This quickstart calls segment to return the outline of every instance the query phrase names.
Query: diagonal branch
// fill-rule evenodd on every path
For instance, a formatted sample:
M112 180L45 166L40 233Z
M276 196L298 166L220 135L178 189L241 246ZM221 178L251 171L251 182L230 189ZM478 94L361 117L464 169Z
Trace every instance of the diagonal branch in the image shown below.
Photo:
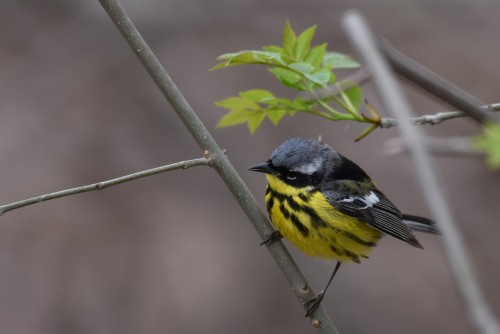
M441 77L420 65L399 51L386 41L381 39L375 41L377 46L387 59L390 64L397 73L403 77L442 101L451 105L455 108L462 111L478 123L494 122L499 120L496 116L479 107L482 103L457 87L448 82Z
M170 171L178 169L185 169L197 166L209 165L209 159L205 158L199 158L175 163L147 170L127 175L110 180L95 183L88 185L55 192L38 196L20 201L5 205L0 206L0 216L9 211L23 207L59 198L78 194L91 191L102 190L113 186L145 177Z
M141 62L155 83L201 148L209 153L211 165L217 172L233 195L263 240L267 239L274 229L245 184L216 142L165 70L117 0L99 0L103 8ZM276 241L267 246L280 269L285 276L294 294L303 305L314 297L314 293L285 247L281 241ZM334 325L324 309L320 306L313 314L312 325L317 327L319 333L337 333Z

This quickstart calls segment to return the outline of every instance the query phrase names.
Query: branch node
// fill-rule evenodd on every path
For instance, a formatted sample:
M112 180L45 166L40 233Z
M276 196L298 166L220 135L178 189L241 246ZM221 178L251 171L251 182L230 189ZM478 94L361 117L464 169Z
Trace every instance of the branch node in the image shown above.
M312 327L317 328L319 328L321 324L321 321L317 319L312 319L311 323Z
M102 183L104 182L99 182L95 184L95 189L97 190L101 190L105 188L104 184Z
M207 160L207 164L209 167L213 167L212 163L212 159L211 154L209 150L205 150L203 153L204 158Z

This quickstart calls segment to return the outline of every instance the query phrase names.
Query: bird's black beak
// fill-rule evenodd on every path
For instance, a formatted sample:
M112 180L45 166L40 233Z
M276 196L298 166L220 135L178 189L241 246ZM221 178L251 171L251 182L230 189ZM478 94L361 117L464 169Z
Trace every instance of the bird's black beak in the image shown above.
M247 170L258 172L269 174L271 174L275 173L275 172L269 163L270 162L266 162L252 167Z

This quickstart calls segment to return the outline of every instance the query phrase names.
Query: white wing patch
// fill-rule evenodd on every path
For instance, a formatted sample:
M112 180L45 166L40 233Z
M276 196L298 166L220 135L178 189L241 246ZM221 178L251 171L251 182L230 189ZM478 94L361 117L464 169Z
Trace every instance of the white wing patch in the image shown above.
M341 200L341 202L346 202L351 203L355 201L360 201L362 202L366 205L358 209L366 209L373 206L374 205L380 201L379 197L373 192L371 191L369 194L363 197L352 197L346 198Z

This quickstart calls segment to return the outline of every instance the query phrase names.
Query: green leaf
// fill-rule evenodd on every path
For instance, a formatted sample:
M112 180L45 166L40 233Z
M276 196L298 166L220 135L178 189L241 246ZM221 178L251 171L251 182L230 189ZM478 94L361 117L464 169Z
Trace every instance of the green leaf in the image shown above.
M321 86L321 87L325 87L330 81L332 77L333 73L331 71L324 69L322 69L312 74L304 74L306 78L313 82L314 83Z
M269 70L283 85L300 90L304 89L301 84L302 76L299 74L290 70L284 68L280 68L276 67Z
M287 110L283 109L272 109L268 111L267 112L267 116L274 125L277 126L280 120L287 114Z
M219 62L211 70L234 66L248 64L257 64L269 66L270 73L274 76L285 86L304 91L311 91L329 84L335 84L336 78L333 70L339 68L354 68L360 66L358 62L351 57L340 53L327 52L327 43L313 46L312 41L316 31L316 26L309 27L298 35L294 32L291 23L287 21L284 28L282 45L268 45L259 50L246 50L238 52L224 54L217 58ZM292 100L276 97L271 91L260 89L254 89L240 92L238 96L215 102L218 106L229 110L220 120L216 127L223 127L246 123L252 135L267 117L276 126L288 113L291 117L298 112L305 112L334 121L347 120L371 123L370 127L363 132L362 136L367 134L378 126L377 113L370 110L372 117L360 114L358 110L362 102L360 87L356 86L343 92L338 96L329 97L322 100L315 98L308 100L304 98L296 98ZM330 106L330 102L337 102L343 109L341 113Z
M356 85L344 91L345 95L345 97L349 100L351 104L355 109L355 110L359 110L362 100L362 93L361 89L359 85Z
M313 101L309 101L303 98L297 97L292 102L292 108L299 111L307 110L311 107L311 103L316 103Z
M266 100L265 103L272 107L274 109L287 109L292 107L292 101L289 100L285 98L276 98L273 100Z
M315 25L311 27L302 32L298 37L295 44L294 51L294 55L296 60L298 61L302 61L306 56L309 52L311 42L315 32L317 26Z
M303 98L299 97L297 97L293 99L292 104L289 108L288 112L290 116L293 116L295 113L300 112L311 110L312 106L317 104L317 101L313 100L307 100Z
M335 52L327 52L324 58L323 63L324 66L334 69L339 68L356 68L360 67L360 65L355 59L350 56L343 54Z
M485 153L487 156L486 162L489 168L494 169L500 168L500 123L492 123L485 126L482 134L474 138L473 143L474 147L478 150Z
M276 98L272 93L266 90L258 89L252 89L254 90L249 90L241 92L239 94L242 98L260 103L266 103L271 100L275 100Z
M270 46L265 46L262 48L264 51L278 53L282 54L284 52L283 48L275 45L268 45Z
M324 43L317 46L313 47L306 57L305 57L304 61L310 64L315 67L320 67L323 61L323 59L326 53L327 43Z
M251 134L254 134L263 121L265 119L266 115L264 112L260 111L259 112L255 112L249 115L248 122L247 124Z
M296 42L297 37L291 26L290 22L287 20L285 24L285 26L283 36L283 47L284 53L291 57L294 55L294 49Z
M248 51L242 51L240 52L228 53L221 55L216 58L216 60L222 61L222 62L209 69L211 71L231 66L235 66L240 65L251 63L252 59L253 61L253 56L250 55Z
M288 65L288 67L294 70L303 74L308 74L313 72L314 68L311 64L302 62L298 62L296 63L292 63Z
M250 64L263 64L273 66L282 66L286 65L285 61L282 58L280 53L264 51L256 50L247 50L234 53L229 53L221 55L216 59L223 61L209 70L215 70L226 67L239 65Z
M252 110L260 109L259 105L255 102L249 99L241 97L231 97L226 99L215 102L215 105L226 109Z
M221 118L216 126L218 128L227 127L247 122L249 119L250 113L246 110L233 110L227 113Z
M253 56L256 61L261 62L268 65L281 66L286 64L283 60L280 53L254 50L256 51L251 51L251 52Z

